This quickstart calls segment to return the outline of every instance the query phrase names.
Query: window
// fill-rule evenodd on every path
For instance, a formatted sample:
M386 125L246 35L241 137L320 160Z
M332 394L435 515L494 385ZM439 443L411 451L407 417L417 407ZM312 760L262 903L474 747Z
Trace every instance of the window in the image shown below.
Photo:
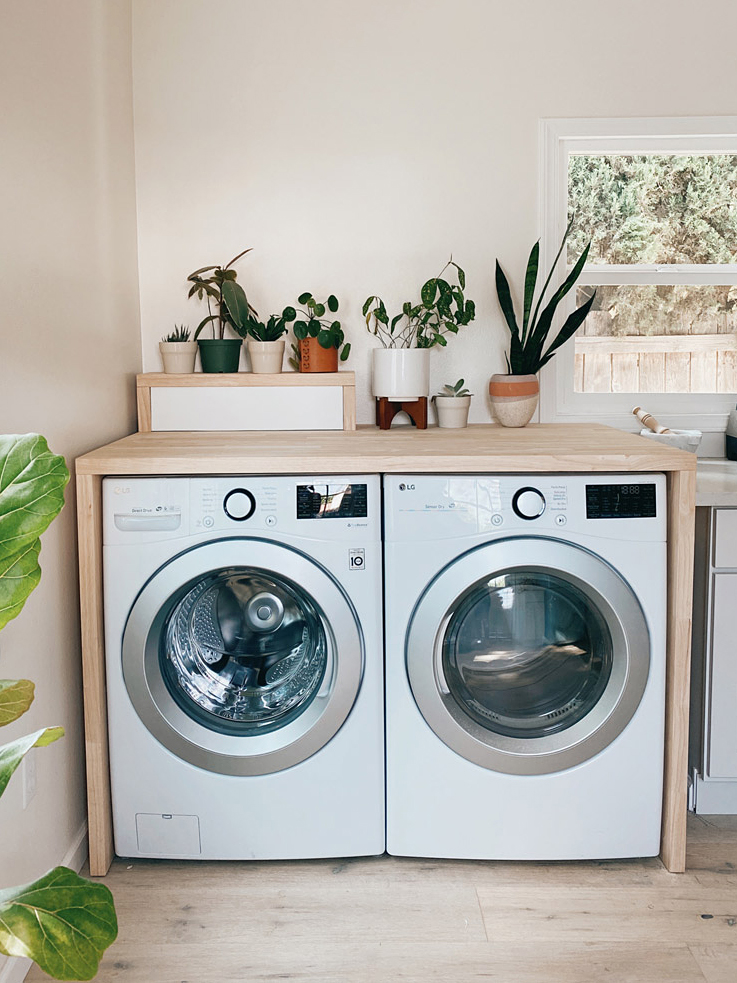
M542 123L542 247L551 263L569 217L574 218L566 256L570 265L591 239L590 256L570 305L596 291L595 306L574 340L550 364L542 379L541 415L544 420L590 418L635 430L631 409L638 401L674 426L722 431L737 388L737 117L690 120L549 120Z

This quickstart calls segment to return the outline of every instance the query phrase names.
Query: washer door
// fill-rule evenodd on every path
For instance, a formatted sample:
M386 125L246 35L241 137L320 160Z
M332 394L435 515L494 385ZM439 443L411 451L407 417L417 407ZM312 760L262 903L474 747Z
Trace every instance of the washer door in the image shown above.
M336 581L310 558L286 546L262 540L239 538L209 543L180 554L157 571L140 592L130 612L123 635L122 656L124 681L134 707L148 731L177 756L206 770L233 775L266 774L285 769L311 756L328 742L341 727L356 699L363 671L363 640L353 606Z
M423 593L410 620L406 645L407 670L414 698L429 727L457 754L493 771L523 775L553 773L576 765L598 754L624 730L638 707L647 682L650 660L649 634L644 614L631 588L615 570L594 554L574 545L541 538L519 538L494 542L468 552L442 570Z

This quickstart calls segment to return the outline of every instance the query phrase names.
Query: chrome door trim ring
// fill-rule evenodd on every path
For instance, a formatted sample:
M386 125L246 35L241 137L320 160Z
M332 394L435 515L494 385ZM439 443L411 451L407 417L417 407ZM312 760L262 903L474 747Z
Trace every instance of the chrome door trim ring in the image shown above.
M577 545L543 537L515 537L480 545L452 561L427 585L410 618L405 643L407 673L413 697L428 726L453 751L472 762L493 771L517 775L540 775L561 771L581 763L601 752L623 731L638 708L648 680L650 660L650 636L644 613L633 591L619 573L597 554ZM589 713L566 730L540 738L511 738L491 732L472 719L451 695L442 670L442 641L452 605L474 582L501 572L543 572L569 581L596 605L611 633L614 650L611 676L602 696Z
M283 770L311 757L337 733L351 710L361 685L365 653L357 615L349 598L324 567L290 546L269 540L242 537L213 541L193 547L167 561L148 580L133 603L122 636L122 668L125 685L135 710L147 730L167 749L185 761L210 771L232 775L261 775ZM324 682L304 713L283 727L262 735L237 736L212 731L187 715L172 698L159 668L158 633L170 601L183 586L213 570L231 567L253 567L290 578L307 590L321 616L329 650Z

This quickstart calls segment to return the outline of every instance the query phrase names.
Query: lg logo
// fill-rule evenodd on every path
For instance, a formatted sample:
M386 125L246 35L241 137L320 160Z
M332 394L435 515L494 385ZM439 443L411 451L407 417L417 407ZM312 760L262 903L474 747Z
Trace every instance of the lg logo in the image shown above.
M415 490L415 484L410 484L400 483L398 487L400 491L411 490Z

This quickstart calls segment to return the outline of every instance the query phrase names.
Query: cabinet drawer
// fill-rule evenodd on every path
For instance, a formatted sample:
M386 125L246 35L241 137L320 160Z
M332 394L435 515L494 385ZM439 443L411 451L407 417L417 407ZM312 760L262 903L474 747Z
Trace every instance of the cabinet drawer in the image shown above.
M714 574L712 638L712 649L709 702L708 777L720 779L737 779L737 653L735 649L735 613L737 609L737 573Z
M720 568L737 568L737 509L727 509L721 508L715 510L714 551L714 566Z

